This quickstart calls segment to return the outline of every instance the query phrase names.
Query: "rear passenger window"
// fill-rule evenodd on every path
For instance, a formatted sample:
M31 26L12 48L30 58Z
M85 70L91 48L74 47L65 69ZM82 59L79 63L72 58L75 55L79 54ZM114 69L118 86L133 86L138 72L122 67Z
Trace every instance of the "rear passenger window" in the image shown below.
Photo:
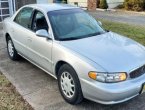
M30 28L31 17L32 15L33 10L34 9L30 8L26 7L28 8L23 8L18 14L14 20L15 22L26 28Z

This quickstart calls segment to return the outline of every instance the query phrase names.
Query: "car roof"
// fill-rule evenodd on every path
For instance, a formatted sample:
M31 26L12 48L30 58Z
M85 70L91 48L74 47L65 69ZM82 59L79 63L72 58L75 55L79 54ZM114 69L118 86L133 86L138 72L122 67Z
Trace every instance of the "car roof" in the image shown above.
M27 6L32 7L37 9L41 9L41 10L49 12L50 11L61 10L65 9L69 9L80 8L78 7L66 4L56 3L49 3L47 4L34 4L26 5L27 8Z

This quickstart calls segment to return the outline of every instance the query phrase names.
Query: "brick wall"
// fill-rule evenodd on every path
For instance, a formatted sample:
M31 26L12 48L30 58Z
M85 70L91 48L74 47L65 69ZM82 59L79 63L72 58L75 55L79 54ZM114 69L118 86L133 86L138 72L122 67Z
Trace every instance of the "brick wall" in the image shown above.
M98 0L88 0L88 10L96 10L97 4L96 5L97 1Z
M16 0L16 10L23 6L27 4L32 4L36 3L36 0Z

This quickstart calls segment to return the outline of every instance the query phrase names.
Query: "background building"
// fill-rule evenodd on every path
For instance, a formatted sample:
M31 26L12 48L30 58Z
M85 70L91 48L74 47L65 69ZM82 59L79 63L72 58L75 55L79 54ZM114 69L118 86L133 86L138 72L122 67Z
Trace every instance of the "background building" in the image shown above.
M108 5L110 9L113 8L118 7L116 6L120 5L124 3L124 0L107 0Z
M36 0L36 3L40 4L41 3L53 3L53 0Z
M36 3L36 0L15 0L15 4L16 10L23 6L27 4L32 4ZM44 0L40 0L42 1ZM10 1L11 1L12 0L10 0Z
M97 4L99 0L0 0L0 22L5 18L14 14L15 11L24 5L28 4L39 3L37 4L42 3L67 3L72 5L76 5L80 7L89 9L90 10L95 10L97 8L98 4ZM120 4L123 4L124 0L107 0L107 1L109 8L113 8Z
M14 14L14 12L22 6L28 4L36 3L36 0L0 0L0 22L5 18L10 16Z
M14 2L16 1L12 0L0 0L0 21L1 21L5 18L13 14L15 10L15 6Z

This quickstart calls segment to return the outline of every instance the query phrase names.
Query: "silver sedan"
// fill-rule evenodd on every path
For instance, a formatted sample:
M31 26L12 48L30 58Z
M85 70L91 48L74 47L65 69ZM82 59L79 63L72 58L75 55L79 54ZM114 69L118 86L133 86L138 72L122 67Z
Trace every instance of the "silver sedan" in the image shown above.
M106 31L106 30L102 28L101 23L97 21L80 8L68 5L58 4L34 4L25 6L20 9L10 18L5 19L3 23L4 29L4 35L6 39L7 44L7 48L9 56L12 60L17 60L23 57L58 80L58 84L60 92L62 96L68 103L72 104L76 104L81 103L84 97L90 100L104 104L114 104L123 102L128 100L132 98L145 92L145 47L138 43L130 39L110 31Z

